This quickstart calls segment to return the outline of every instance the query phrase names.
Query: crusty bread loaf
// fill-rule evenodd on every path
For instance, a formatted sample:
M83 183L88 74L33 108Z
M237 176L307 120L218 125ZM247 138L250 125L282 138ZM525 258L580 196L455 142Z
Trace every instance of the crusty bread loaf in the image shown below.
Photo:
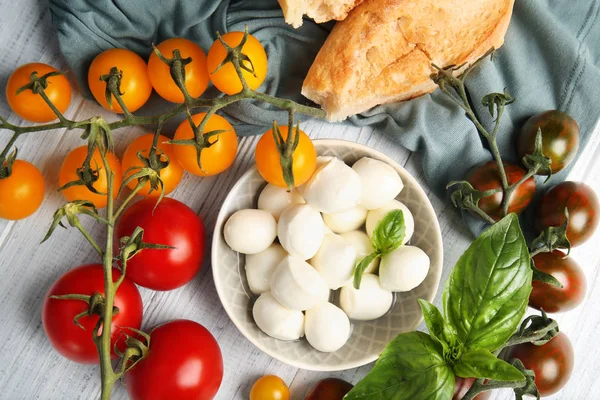
M321 105L326 112L329 121L339 121L380 104L410 99L434 90L436 86L429 76L434 72L431 63L444 67L453 64L472 63L492 47L497 48L501 46L510 21L514 0L368 0L352 10L344 21L337 23L318 54L305 79L302 90L303 95Z
M301 27L303 20L303 15L307 15L318 23L323 23L332 20L342 20L347 17L348 12L364 0L278 0L283 11L286 23L290 24L295 28Z

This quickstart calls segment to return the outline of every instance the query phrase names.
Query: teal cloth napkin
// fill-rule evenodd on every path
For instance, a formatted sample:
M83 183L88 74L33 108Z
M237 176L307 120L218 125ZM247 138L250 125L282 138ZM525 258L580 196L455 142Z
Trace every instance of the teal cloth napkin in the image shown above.
M62 51L77 78L83 93L89 95L86 82L87 69L94 56L105 49L116 47L128 48L148 57L152 44L171 37L185 37L194 41L207 51L216 37L215 31L225 32L244 29L245 25L265 46L269 59L269 74L260 90L310 105L300 94L302 82L312 62L333 24L318 25L307 18L298 31L284 23L282 13L276 0L50 0L50 9ZM469 77L467 84L468 93L477 104L486 93L507 90L518 100L505 111L498 144L506 160L517 161L514 140L519 128L530 115L550 109L559 109L572 115L579 123L581 135L580 152L589 139L596 123L600 118L600 99L597 93L600 86L600 0L517 0L505 43L494 62L486 61ZM373 127L412 151L420 153L425 178L435 193L442 198L449 198L445 186L449 181L463 178L469 168L491 158L474 127L461 110L451 102L439 90L414 100L377 107L349 119L346 123ZM262 133L275 120L285 124L287 114L258 102L243 102L231 106L223 112L236 123L236 129L241 135ZM468 215L464 216L471 231L476 234L482 231L484 224ZM564 179L568 172L567 168L551 178L554 183ZM479 115L485 116L486 110L480 106Z

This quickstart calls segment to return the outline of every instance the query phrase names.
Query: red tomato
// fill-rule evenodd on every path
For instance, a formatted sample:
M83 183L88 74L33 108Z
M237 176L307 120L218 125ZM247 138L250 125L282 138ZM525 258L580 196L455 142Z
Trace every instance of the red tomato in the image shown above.
M567 181L555 186L545 193L540 201L539 212L539 225L543 228L551 226L559 226L563 224L565 220L565 208L568 209L569 217L569 221L566 234L572 246L577 246L588 240L593 234L598 225L600 218L598 212L600 206L598 198L594 191L590 187L583 183Z
M198 323L188 320L176 320L157 327L152 331L148 356L141 361L125 374L125 382L128 393L132 400L162 400L167 399L188 400L209 400L214 398L221 384L223 373L223 364L221 352L218 343L208 330Z
M553 253L540 253L533 258L536 268L552 275L564 286L561 288L534 280L532 283L533 288L529 300L529 305L534 308L538 309L542 309L547 312L562 312L570 310L579 305L584 299L586 291L586 278L584 273L580 266L574 261L572 257L564 258L566 254L556 249Z
M98 353L92 338L94 328L99 318L98 315L85 316L78 320L84 329L74 324L74 317L80 313L88 309L88 304L79 300L52 299L48 296L75 294L91 295L97 292L104 295L104 273L102 264L90 264L78 267L69 271L60 277L52 286L48 292L43 305L42 318L44 329L53 347L66 358L79 363L92 364L99 362ZM114 314L111 329L111 349L124 332L131 333L120 327L140 329L143 311L142 300L137 288L130 280L125 279L120 286L115 296L114 305L119 309L118 313ZM113 268L113 282L121 275L117 269ZM111 352L112 357L116 358L115 353Z
M574 364L574 355L571 343L567 336L563 332L559 332L554 338L544 345L538 346L528 343L517 345L510 349L506 359L517 358L521 360L526 368L534 371L535 375L535 383L541 396L545 397L555 393L562 389L568 381L571 375Z
M490 161L474 168L468 175L467 180L474 188L481 191L485 191L493 189L500 189L502 186L499 171L495 161ZM529 178L513 192L509 202L508 213L519 213L523 211L531 201L535 193L536 186L533 178ZM484 212L497 221L502 218L502 210L501 205L503 198L502 191L495 194L484 198L479 201L479 206ZM519 181L527 172L521 167L507 162L503 163L507 178L508 184L511 185Z
M336 378L326 378L318 381L306 397L305 400L342 400L345 395L353 388L353 385L343 380Z
M455 387L454 394L451 400L461 400L465 394L466 394L473 384L476 378L465 378L455 377ZM474 400L485 400L489 399L491 395L491 391L485 391L487 392L482 392L476 396Z
M164 198L156 207L156 199L148 198L138 202L125 211L117 225L116 232L117 238L131 235L137 226L144 229L143 241L146 243L170 245L174 249L144 249L128 261L126 274L131 280L139 285L155 290L171 290L179 287L189 282L200 269L204 253L204 227L201 220L192 209L179 201L169 198Z

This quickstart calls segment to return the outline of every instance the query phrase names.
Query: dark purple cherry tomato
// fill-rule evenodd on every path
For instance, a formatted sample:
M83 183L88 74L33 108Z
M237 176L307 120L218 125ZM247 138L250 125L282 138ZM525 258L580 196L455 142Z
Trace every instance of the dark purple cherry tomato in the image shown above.
M466 394L473 384L476 378L465 378L455 377L455 387L454 394L451 400L461 400L465 394ZM491 391L485 391L487 392L482 392L477 395L473 400L488 400L491 394Z
M495 161L490 161L478 166L469 173L467 180L474 188L480 191L485 191L493 189L499 189L502 187L500 175L498 167ZM533 178L529 178L514 191L509 202L508 213L519 213L523 211L531 201L535 193L536 186ZM502 218L502 209L501 205L503 197L502 191L479 200L479 206L484 212L497 221ZM517 182L526 174L526 170L519 166L504 161L504 167L507 177L508 184L511 185Z
M599 205L598 197L590 187L583 183L567 181L555 186L545 193L540 201L539 214L539 225L541 229L552 226L559 226L565 222L565 208L568 208L569 220L567 228L567 236L572 246L577 246L588 240L593 234L599 223L599 217L598 213Z
M544 397L555 393L565 386L571 375L574 364L574 352L569 338L562 331L551 340L540 347L530 343L526 343L515 346L509 350L507 357L508 360L515 358L520 359L526 368L534 371L535 375L535 383L541 396Z
M572 257L564 258L566 254L556 249L553 253L540 253L533 258L536 268L553 276L564 286L561 288L534 280L532 283L533 288L529 300L529 306L539 310L542 309L548 313L569 311L579 305L584 299L587 287L585 274L579 265L574 261Z
M551 166L552 173L556 173L566 167L576 156L579 146L579 128L577 123L569 114L556 110L550 110L531 117L522 128L519 135L517 145L518 152L521 158L533 152L538 128L540 128L542 133L542 153L546 156L550 157L552 161Z
M305 400L342 400L345 395L353 388L353 385L343 380L336 378L327 378L317 382L306 397Z

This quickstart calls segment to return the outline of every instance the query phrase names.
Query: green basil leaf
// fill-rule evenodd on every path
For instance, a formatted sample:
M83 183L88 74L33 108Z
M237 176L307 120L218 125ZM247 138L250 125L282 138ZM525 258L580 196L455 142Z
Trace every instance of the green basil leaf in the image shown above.
M453 367L454 375L464 378L481 378L498 380L503 381L516 381L525 380L525 376L515 367L505 361L499 359L489 351L481 349L472 351L462 355L457 363Z
M444 351L444 357L450 355L450 351L456 346L456 333L453 327L448 324L444 319L440 311L432 304L425 300L418 299L419 304L420 304L424 319L429 331L431 337L441 345Z
M345 396L343 400L384 400L409 399L432 400L446 400L451 398L454 392L455 378L451 368L445 362L442 356L440 347L430 336L422 332L407 332L399 335L388 344L370 373L364 378Z
M401 245L406 233L406 229L403 212L402 210L397 209L389 212L377 224L373 232L372 242L374 249L383 255L390 253Z
M360 289L360 285L364 272L369 265L378 257L379 257L379 253L375 252L364 257L356 266L354 270L353 286L357 289Z
M445 285L443 300L446 319L455 329L464 352L478 349L495 350L504 344L517 328L526 310L531 289L532 271L530 265L528 248L519 225L518 218L515 214L510 214L484 232L479 238L475 240L458 261Z

